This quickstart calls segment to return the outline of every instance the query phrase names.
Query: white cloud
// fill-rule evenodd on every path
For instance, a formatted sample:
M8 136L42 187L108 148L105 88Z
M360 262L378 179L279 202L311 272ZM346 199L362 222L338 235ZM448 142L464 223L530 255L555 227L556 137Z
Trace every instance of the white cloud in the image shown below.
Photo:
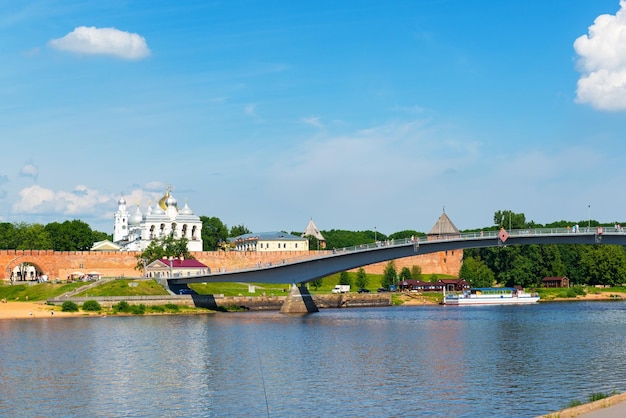
M12 207L13 212L19 214L52 214L75 215L83 215L102 212L102 206L113 200L113 196L100 194L97 190L90 189L85 186L81 185L76 186L73 191L69 192L65 191L55 191L36 185L22 189L19 193L19 199Z
M301 119L302 122L317 128L323 128L324 126L321 121L319 116L312 116L310 117L306 117Z
M160 181L153 181L146 183L145 186L144 186L146 190L154 192L159 192L163 193L167 187L166 184Z
M249 104L244 107L244 113L249 116L253 118L258 122L264 122L263 118L258 115L257 110L257 105L255 104Z
M597 109L606 110L626 110L626 0L620 0L620 10L614 15L605 14L598 16L589 28L589 34L580 36L574 43L574 48L579 57L578 64L581 76L578 82L576 102L581 103L588 103Z
M145 38L135 33L131 33L119 30L115 28L101 28L80 26L76 28L71 32L61 38L49 40L48 44L51 48L80 54L97 55L107 55L114 56L126 59L139 59L144 58L150 55L150 51L147 45Z
M38 177L39 172L38 171L38 167L31 163L26 163L20 170L19 175L23 177L31 177L36 180Z

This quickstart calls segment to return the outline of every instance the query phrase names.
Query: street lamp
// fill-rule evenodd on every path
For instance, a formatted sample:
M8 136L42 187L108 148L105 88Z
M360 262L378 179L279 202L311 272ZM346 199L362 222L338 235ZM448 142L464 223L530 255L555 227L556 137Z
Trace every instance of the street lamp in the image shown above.
M588 205L588 232L590 229L590 205Z
M377 232L376 225L374 229L375 229L375 243L377 243Z

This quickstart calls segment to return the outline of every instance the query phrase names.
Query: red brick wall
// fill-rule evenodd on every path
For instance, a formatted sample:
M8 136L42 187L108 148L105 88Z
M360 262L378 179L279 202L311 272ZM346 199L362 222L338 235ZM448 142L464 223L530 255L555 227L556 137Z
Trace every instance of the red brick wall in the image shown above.
M137 263L136 252L103 251L99 252L58 252L47 250L0 250L0 264L4 269L3 277L7 281L13 268L24 261L36 266L52 280L59 279L65 279L72 273L78 271L84 273L97 272L106 277L137 277L142 275L142 271L134 269ZM315 251L305 252L286 251L282 252L193 252L194 257L211 268L212 272L222 269L231 270L269 263L279 263L285 260L293 260L297 258L308 258L328 251ZM394 260L398 273L405 266L410 268L414 265L420 265L423 274L441 273L457 276L459 271L463 254L460 249L453 252L420 255ZM387 262L365 266L365 270L369 273L382 274Z

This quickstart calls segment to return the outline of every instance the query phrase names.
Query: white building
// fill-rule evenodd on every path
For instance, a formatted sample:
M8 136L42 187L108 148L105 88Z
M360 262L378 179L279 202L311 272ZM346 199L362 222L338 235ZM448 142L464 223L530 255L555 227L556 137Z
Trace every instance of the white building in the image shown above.
M118 209L114 215L114 228L113 239L114 243L120 246L121 250L134 251L142 251L154 240L171 235L176 239L187 238L189 251L202 251L202 241L201 236L202 222L198 216L194 215L187 203L179 211L177 200L167 190L164 196L153 208L150 202L144 215L141 211L138 204L131 215L126 207L126 201L122 195L118 202Z
M234 244L236 251L266 252L275 251L309 251L308 239L283 232L276 231L274 232L252 233L245 234L234 238L230 238L229 241Z

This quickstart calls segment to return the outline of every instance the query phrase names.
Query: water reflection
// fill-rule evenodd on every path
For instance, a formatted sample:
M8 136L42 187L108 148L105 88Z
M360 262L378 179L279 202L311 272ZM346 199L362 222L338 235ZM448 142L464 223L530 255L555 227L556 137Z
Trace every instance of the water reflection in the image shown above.
M400 307L376 309L328 310L309 316L288 316L273 312L186 316L49 319L0 321L0 341L1 345L0 416L45 416L52 410L62 416L291 416L295 415L318 416L534 416L564 407L571 399L585 400L592 392L626 391L626 368L621 361L625 353L626 316L623 303L578 303L511 307Z

